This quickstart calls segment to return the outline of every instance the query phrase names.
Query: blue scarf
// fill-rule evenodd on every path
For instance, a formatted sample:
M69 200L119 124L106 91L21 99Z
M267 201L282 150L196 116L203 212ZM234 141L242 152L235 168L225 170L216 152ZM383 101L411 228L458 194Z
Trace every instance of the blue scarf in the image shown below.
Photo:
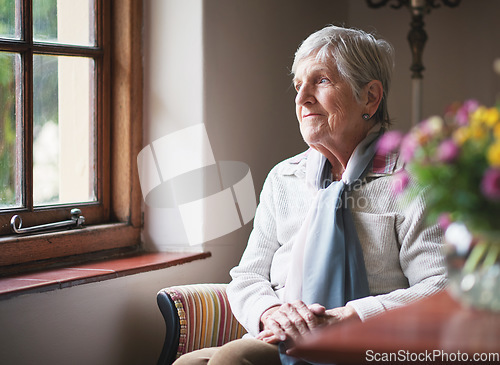
M318 191L319 195L315 201L314 211L308 231L304 251L301 299L308 305L315 303L319 303L328 309L345 306L346 302L370 295L362 250L349 206L352 202L346 199L348 192L360 184L362 179L370 167L376 151L376 142L381 133L370 133L357 147L350 159L341 180L332 182L327 188ZM282 365L290 365L311 364L286 355L286 343L280 343L279 347ZM327 169L329 164L325 164ZM322 170L320 175L324 175Z

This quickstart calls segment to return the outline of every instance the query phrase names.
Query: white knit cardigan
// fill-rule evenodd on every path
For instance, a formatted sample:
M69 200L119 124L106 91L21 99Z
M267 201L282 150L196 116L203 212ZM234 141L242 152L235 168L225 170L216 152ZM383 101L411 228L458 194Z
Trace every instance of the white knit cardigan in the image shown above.
M394 198L391 188L394 170L386 174L367 174L367 183L351 192L348 198L363 252L371 296L349 302L363 321L387 310L399 307L442 290L446 284L446 267L442 249L442 232L439 227L425 225L425 207L423 192L416 191L417 198L404 204ZM239 322L254 336L259 332L260 317L270 307L283 304L283 290L286 280L294 239L304 220L315 193L306 187L305 176L307 160L305 153L277 164L270 172L264 184L254 221L254 227L239 265L231 270L232 280L227 289L232 310Z

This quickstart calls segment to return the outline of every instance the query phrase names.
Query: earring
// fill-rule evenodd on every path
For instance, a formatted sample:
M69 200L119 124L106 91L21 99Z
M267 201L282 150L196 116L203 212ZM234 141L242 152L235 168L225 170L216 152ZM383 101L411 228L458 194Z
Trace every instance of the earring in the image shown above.
M365 113L362 115L362 118L366 121L370 119L371 117L369 114Z

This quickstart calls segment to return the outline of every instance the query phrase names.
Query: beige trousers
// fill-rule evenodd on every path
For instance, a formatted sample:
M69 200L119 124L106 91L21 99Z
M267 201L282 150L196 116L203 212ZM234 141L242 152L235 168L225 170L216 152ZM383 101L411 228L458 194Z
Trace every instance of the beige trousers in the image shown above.
M202 349L185 354L175 361L173 365L281 365L277 345L269 344L259 340L248 338L250 339L241 339L232 341L220 347L215 347Z

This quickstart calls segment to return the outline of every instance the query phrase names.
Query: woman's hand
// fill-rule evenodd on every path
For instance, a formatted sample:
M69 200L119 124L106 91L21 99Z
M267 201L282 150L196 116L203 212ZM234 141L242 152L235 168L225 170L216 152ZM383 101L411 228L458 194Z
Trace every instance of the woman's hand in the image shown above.
M342 306L344 307L339 307L331 309L325 311L324 315L319 316L320 326L325 326L332 325L338 323L342 321L351 320L356 320L360 321L360 317L354 309L353 307L349 306Z
M293 303L272 307L265 312L261 318L261 326L262 330L256 338L269 343L276 343L289 339L294 341L316 328L334 324L348 319L357 318L359 321L359 317L354 309L349 306L341 307L328 310L324 307L318 304L307 306L302 301L298 301Z
M304 335L314 328L318 327L322 321L320 317L326 313L326 308L318 304L314 304L310 306L305 305L302 301L298 301L291 303L287 303L280 306L271 307L261 316L261 325L262 331L256 338L269 343L275 343L289 339L294 340Z

